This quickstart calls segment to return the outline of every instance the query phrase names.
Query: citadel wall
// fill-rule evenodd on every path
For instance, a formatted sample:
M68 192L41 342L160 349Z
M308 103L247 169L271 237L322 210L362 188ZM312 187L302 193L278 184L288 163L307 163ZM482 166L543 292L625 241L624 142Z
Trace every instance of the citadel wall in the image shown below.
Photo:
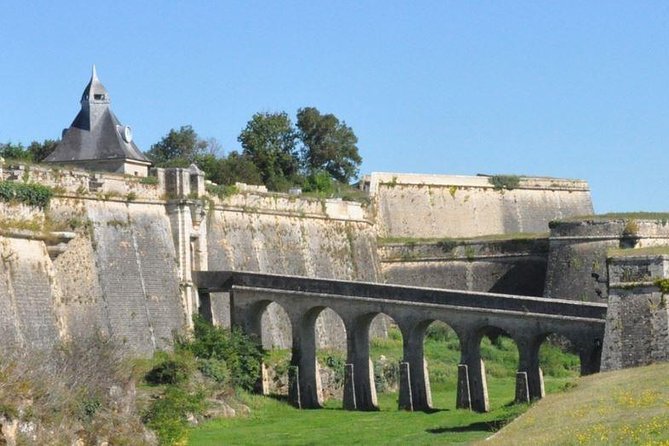
M314 277L377 282L379 278L375 233L372 223L364 218L360 204L331 200L300 199L295 197L259 194L236 194L222 200L217 200L208 212L207 221L208 249L208 264L210 270L239 270ZM271 343L283 347L290 347L290 324L284 313L277 310L276 304L271 304L264 317L263 327L266 331L262 337ZM317 320L318 338L322 345L344 347L345 333L337 315L326 309ZM213 297L216 322L229 325L229 299L221 293ZM375 330L383 330L383 326L377 326Z
M602 371L631 367L669 360L669 310L667 306L666 285L659 288L656 281L669 278L669 249L665 247L656 253L654 249L629 249L614 252L608 262L609 284L607 317L601 364Z
M496 188L493 184L494 177L484 176L463 176L374 173L363 178L362 187L369 192L374 202L378 234L382 237L438 238L445 237L456 238L526 232L537 233L546 232L550 221L578 215L591 215L593 211L589 187L585 181L529 177L517 177L518 183L512 190Z
M550 243L544 297L600 302L606 302L608 277L607 260L609 250L619 248L639 248L669 245L669 225L666 219L652 217L652 215L639 214L636 219L632 216L607 216L579 218L551 223Z
M438 288L459 289L533 296L541 296L543 292L548 248L548 239L544 237L515 238L501 236L494 239L487 239L426 241L418 241L407 243L387 243L379 245L379 259L382 273L386 282L407 285L417 285Z
M193 269L228 268L369 281L378 281L375 234L369 221L365 220L360 204L329 200L311 200L273 194L242 193L223 199L203 197L204 179L200 171L185 169L157 170L155 179L149 180L108 174L18 166L0 171L0 179L51 186L56 193L47 211L16 204L0 203L0 246L2 257L0 278L5 284L0 294L0 331L9 344L45 347L60 339L89 335L97 331L109 334L135 352L146 354L169 345L175 332L181 332L189 326L192 314L198 311L198 301L190 276ZM287 326L270 307L266 317L270 320L268 334L269 342L286 347ZM342 343L345 337L335 329L337 320L326 312L319 322L322 344ZM229 324L229 315L222 299L219 303L218 323Z

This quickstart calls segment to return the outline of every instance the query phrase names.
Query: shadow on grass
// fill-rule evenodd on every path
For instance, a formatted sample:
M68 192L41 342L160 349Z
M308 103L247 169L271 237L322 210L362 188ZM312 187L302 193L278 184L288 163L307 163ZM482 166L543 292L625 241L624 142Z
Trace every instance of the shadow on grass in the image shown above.
M500 429L510 421L507 417L499 419L485 422L476 422L465 426L445 427L426 429L426 432L434 434L466 432L493 432Z
M288 396L286 395L278 394L270 393L272 394L265 395L265 397L270 398L283 403L289 404Z

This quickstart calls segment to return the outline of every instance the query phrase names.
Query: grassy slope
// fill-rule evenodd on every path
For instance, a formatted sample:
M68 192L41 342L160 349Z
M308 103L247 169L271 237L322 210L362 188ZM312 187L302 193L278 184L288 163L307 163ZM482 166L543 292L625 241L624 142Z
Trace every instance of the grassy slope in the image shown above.
M452 332L441 330L439 340L430 339L425 342L425 350L429 365L435 411L431 413L397 411L397 393L383 393L379 395L380 412L352 412L341 410L341 401L329 401L326 410L296 410L282 401L250 395L242 396L253 412L250 416L211 421L193 431L190 438L190 445L238 444L242 445L265 444L416 444L449 444L466 443L483 438L525 410L527 406L509 405L514 396L515 386L514 376L517 363L517 350L512 341L503 338L496 346L486 339L482 342L482 355L486 361L490 401L493 410L485 415L455 409L456 367L459 357L459 349L457 339ZM560 367L574 368L578 360L571 355L560 354L555 348L542 349L543 365L552 370L554 377L547 377L546 384L548 392L559 390L573 380L574 372ZM397 361L401 355L401 338L392 330L388 340L375 339L372 343L372 359L382 355L392 361ZM274 352L274 358L287 359L287 352Z
M521 445L638 444L669 444L669 364L658 364L650 366L598 374L580 379L576 388L564 393L550 395L535 405L521 417L507 426L491 439L480 443L488 445Z

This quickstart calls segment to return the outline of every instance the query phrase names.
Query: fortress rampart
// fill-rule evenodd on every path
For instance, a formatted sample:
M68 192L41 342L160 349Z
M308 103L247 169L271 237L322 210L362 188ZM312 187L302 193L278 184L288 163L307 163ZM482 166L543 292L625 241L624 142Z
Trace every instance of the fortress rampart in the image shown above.
M378 234L382 237L438 238L445 237L459 238L464 237L476 237L492 234L504 234L525 232L536 233L546 232L550 221L578 215L591 215L593 211L589 187L585 181L534 177L506 177L515 180L512 189L496 187L494 179L503 177L479 176L427 175L382 173L374 173L363 178L362 187L370 193L376 210L376 222Z
M192 169L155 169L153 179L34 166L14 166L1 169L0 179L29 184L34 183L50 186L55 192L47 211L15 203L0 203L1 217L0 248L2 256L0 278L4 283L0 296L0 329L7 344L45 347L60 339L87 335L97 330L111 335L132 350L145 355L169 345L174 333L186 329L198 307L197 296L192 284L191 271L209 268L229 268L344 279L377 281L376 242L372 224L366 219L359 203L311 199L276 194L240 193L224 198L206 196L203 173ZM283 326L270 308L267 315L271 337L281 344ZM329 324L326 313L320 322L323 343L339 342L342 333L324 328ZM219 323L229 324L229 315L223 305L217 315Z
M544 235L550 218L589 212L592 208L588 188L584 182L523 178L514 190L495 189L486 177L371 176L377 180L365 184L372 195L371 206L337 200L323 200L251 190L220 197L207 190L203 173L196 169L154 169L152 177L144 178L33 166L10 166L0 169L0 179L19 183L49 185L55 193L47 210L16 203L0 203L0 331L8 345L46 347L58 340L89 335L97 330L110 335L136 353L147 354L169 346L174 333L187 330L200 304L192 279L192 271L229 270L371 282L379 282L526 295L611 302L606 345L606 367L613 368L665 357L664 311L656 310L663 300L652 283L606 285L630 260L611 259L611 249L646 248L669 245L668 220L646 216L569 218L551 224L550 235ZM273 345L288 347L286 314L271 305L263 316L263 337ZM334 313L325 310L316 325L318 343L342 347L345 339L341 322ZM211 296L212 318L219 324L230 325L229 296L221 293ZM644 343L645 353L630 356L632 340ZM637 333L636 319L653 327L652 333ZM502 231L493 237L479 232ZM411 238L398 236L416 230Z

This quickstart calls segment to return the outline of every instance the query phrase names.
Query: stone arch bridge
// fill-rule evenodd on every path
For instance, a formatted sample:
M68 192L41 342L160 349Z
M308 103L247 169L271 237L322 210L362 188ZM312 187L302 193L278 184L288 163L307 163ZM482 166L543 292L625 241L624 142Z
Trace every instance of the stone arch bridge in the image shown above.
M377 410L373 373L369 357L369 326L376 315L384 314L393 318L403 335L403 359L400 365L399 407L410 410L429 410L431 406L430 386L423 354L423 341L428 324L438 320L447 323L459 336L461 355L458 374L457 407L483 411L489 410L485 373L480 354L480 340L487 334L506 334L515 341L520 354L516 382L516 401L527 401L542 397L544 393L538 354L541 344L549 334L562 335L570 341L580 356L582 374L598 373L607 305L564 300L477 292L449 290L232 271L193 271L194 280L199 290L202 314L211 317L210 292L229 292L231 323L252 335L261 336L261 317L266 307L273 302L279 304L287 313L292 325L292 353L289 398L296 406L303 408L317 408L322 406L316 362L315 322L321 311L327 307L336 312L343 320L346 330L347 355L344 389L344 407L348 409Z

